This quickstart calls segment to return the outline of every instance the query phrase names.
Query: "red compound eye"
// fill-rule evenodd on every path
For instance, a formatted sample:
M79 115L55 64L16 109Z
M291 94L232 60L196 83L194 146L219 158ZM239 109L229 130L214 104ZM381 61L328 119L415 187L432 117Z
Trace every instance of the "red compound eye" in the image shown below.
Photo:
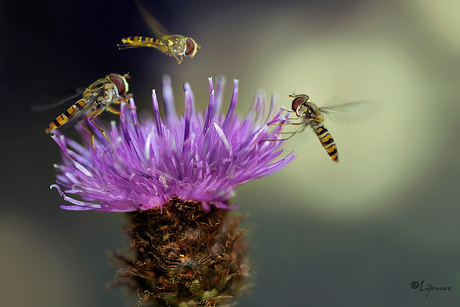
M307 101L309 98L308 96L303 94L304 95L298 95L294 96L294 98L292 102L292 106L291 107L294 112L296 112L298 107Z
M189 38L187 38L186 41L186 47L185 56L188 56L193 57L195 54L197 50L197 45L193 39Z
M118 94L121 95L125 94L126 93L126 89L125 80L122 76L114 74L113 74L109 76L109 79L114 83L118 90Z

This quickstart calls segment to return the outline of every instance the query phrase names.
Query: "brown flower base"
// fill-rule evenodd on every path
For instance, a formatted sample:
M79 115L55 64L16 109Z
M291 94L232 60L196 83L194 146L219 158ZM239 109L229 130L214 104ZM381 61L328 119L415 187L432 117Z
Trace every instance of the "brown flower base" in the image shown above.
M126 285L147 306L178 306L182 307L197 306L231 306L230 300L241 292L247 279L249 266L246 258L247 248L244 242L245 231L237 228L243 217L230 218L227 210L221 210L213 207L208 213L204 211L200 203L191 201L182 202L178 199L173 198L161 208L140 212L128 212L129 220L126 230L130 237L134 256L130 258L117 254L112 255L118 261L121 268L118 272L116 285Z

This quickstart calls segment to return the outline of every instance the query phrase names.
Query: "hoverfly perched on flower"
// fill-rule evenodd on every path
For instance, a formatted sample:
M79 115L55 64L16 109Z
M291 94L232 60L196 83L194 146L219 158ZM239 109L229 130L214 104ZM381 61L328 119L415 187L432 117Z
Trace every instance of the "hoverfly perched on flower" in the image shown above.
M94 149L94 135L83 125L82 120L88 118L95 127L100 130L106 139L110 142L110 140L103 129L94 122L94 119L101 113L106 110L117 115L121 112L111 106L112 103L120 103L128 101L133 95L128 93L128 82L125 80L130 78L129 74L121 75L111 73L104 78L96 80L84 90L77 89L71 97L75 97L79 92L83 97L75 103L48 125L44 132L48 133L70 122L79 121L83 128L90 134L93 147ZM48 109L60 104L65 103L69 99L62 99L56 103L46 106L34 106L32 110L39 111Z
M133 36L121 39L122 43L117 45L120 50L125 49L147 47L154 48L166 54L175 58L179 65L182 61L184 56L193 58L200 47L195 41L194 39L180 35L172 35L151 15L142 6L137 0L136 2L144 18L157 38L153 38L142 36Z
M283 123L283 125L301 125L295 132L287 132L291 134L288 138L273 140L271 141L282 141L290 139L296 134L304 131L310 125L319 139L323 147L334 162L338 162L338 151L334 140L328 130L323 124L324 119L323 114L327 114L332 120L341 123L352 123L364 120L376 114L380 109L379 104L363 101L347 103L329 107L324 107L320 108L314 103L309 101L309 96L305 94L297 95L293 94L288 96L293 98L291 108L293 110L285 110L288 112L294 112L297 117L294 122Z

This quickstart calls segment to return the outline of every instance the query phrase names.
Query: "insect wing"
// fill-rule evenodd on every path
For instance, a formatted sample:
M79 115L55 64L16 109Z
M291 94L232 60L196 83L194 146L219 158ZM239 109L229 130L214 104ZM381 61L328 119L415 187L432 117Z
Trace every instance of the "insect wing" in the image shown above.
M52 109L58 106L82 96L86 88L77 88L79 89L64 91L60 91L47 94L41 98L38 104L31 106L31 110L36 112L40 112Z
M156 37L160 39L167 35L170 35L170 33L155 19L141 3L140 0L136 0L136 3L144 19Z
M337 123L344 124L348 124L360 122L368 119L374 116L379 113L382 109L382 105L378 103L374 102L366 101L360 101L356 102L351 102L333 106L320 108L320 110L323 114L327 114L331 120Z
M65 124L65 129L69 129L71 128L81 120L89 114L90 114L94 111L92 110L95 106L95 103L100 95L101 94L97 94L92 96L88 98L85 97L80 100L71 107L75 110L68 119L66 123ZM84 106L80 109L81 108L76 107L76 104L80 103L82 101L84 102Z

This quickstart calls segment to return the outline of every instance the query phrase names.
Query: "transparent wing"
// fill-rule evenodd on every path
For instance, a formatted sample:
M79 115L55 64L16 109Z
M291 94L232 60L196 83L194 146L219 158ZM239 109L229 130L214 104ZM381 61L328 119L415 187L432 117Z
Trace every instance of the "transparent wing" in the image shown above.
M60 91L47 94L41 98L39 102L31 107L31 111L39 112L49 110L54 108L58 106L82 96L82 95L86 89L84 88L77 88L79 89L64 91Z
M142 4L140 0L135 0L138 7L144 19L156 37L160 39L164 36L166 35L170 35L170 33L154 18Z
M90 110L94 107L94 103L98 100L96 99L102 94L98 94L93 96L88 99L83 98L85 102L85 106L81 110L79 109L73 113L66 123L64 124L65 128L63 129L68 129L72 128L76 124L85 117L94 113L94 112Z
M383 109L383 105L379 103L375 102L367 101L360 101L356 102L351 102L338 105L320 108L320 110L323 114L327 114L332 121L342 124L347 124L360 122L368 119L376 115Z

